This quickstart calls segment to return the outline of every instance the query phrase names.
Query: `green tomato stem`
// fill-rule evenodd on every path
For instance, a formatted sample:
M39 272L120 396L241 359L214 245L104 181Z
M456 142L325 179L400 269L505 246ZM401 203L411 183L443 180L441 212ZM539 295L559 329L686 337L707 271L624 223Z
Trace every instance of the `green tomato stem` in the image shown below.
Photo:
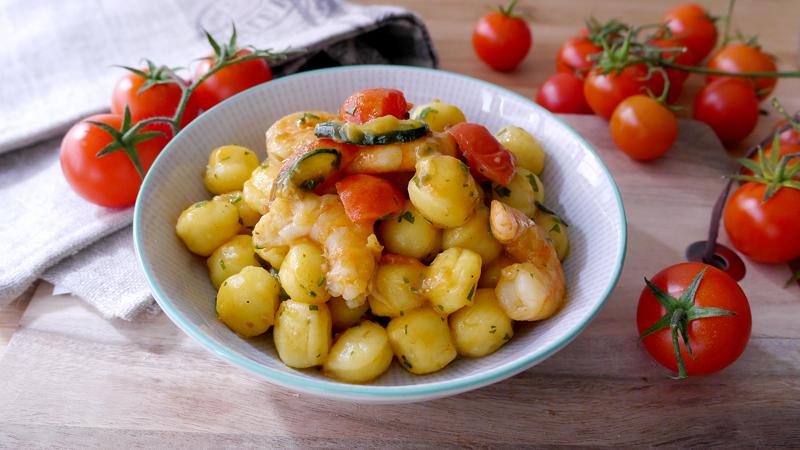
M723 39L720 45L720 48L723 48L730 42L731 38L730 34L731 20L736 0L729 0L728 5L727 12L724 19L724 30Z
M654 64L660 64L665 67L692 73L733 77L750 78L800 78L800 71L778 72L758 72L740 73L728 72L711 69L704 67L689 66L663 61L658 62L654 62Z

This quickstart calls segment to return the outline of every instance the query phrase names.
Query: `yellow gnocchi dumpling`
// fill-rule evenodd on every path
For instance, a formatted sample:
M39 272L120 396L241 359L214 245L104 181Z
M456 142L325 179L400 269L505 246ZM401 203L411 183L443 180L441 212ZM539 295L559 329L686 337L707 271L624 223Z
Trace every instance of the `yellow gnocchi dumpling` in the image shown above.
M291 246L279 269L278 276L282 286L291 299L300 302L312 304L324 304L331 296L326 289L326 275L327 265L322 250L317 244L309 240L303 240Z
M247 266L238 273L225 280L220 287L216 300L216 311L220 320L236 333L245 337L257 336L266 332L273 323L276 309L278 304L280 287L274 277L261 267Z
M350 308L342 297L335 297L330 299L327 304L330 310L332 321L333 331L343 331L360 322L363 317L369 309L369 304L366 302L354 308Z
M456 247L466 248L475 252L481 256L482 262L485 265L493 261L502 253L503 247L494 237L491 233L489 222L489 209L480 204L475 211L465 224L458 227L445 229L442 236L442 246L446 249Z
M254 248L256 254L269 264L272 269L279 270L285 258L289 251L289 246L281 246L269 248L265 248L255 245Z
M306 368L321 365L327 357L330 346L332 327L330 312L326 304L319 305L303 303L291 300L286 300L281 303L276 315L273 333L274 342L280 358L287 366L295 368Z
M259 166L259 160L256 154L248 148L236 145L226 145L216 148L211 152L204 179L206 188L213 194L222 194L233 191L242 190L244 184L255 168Z
M240 229L238 210L228 202L218 201L201 201L190 206L181 213L176 224L176 233L190 251L201 256L209 256L213 251L238 233Z
M493 199L506 204L519 210L529 217L533 217L537 211L536 202L544 203L545 195L544 187L538 176L523 168L517 168L513 177L507 186L493 185Z
M568 232L566 224L556 216L548 213L540 212L536 217L535 221L537 225L547 232L548 236L552 241L557 253L559 260L563 261L569 253L569 245Z
M213 200L218 201L225 201L235 206L239 214L239 221L242 227L242 231L246 233L250 233L261 217L260 213L249 206L243 199L243 195L241 191L233 191L228 193L219 195L214 197Z
M250 266L259 267L253 248L252 239L250 235L237 235L216 249L207 260L207 265L211 281L215 288L218 290L223 281L229 277L238 273L245 267Z
M455 105L444 103L437 99L429 103L418 106L412 111L411 115L414 119L422 121L428 124L431 130L437 132L442 132L455 125L462 122L466 122L466 118L462 111Z
M507 126L496 132L496 137L501 144L512 153L515 157L516 166L523 168L537 175L541 174L544 168L546 155L541 145L535 138L522 128L514 126Z
M390 344L395 355L404 368L415 374L425 374L435 372L445 367L456 357L457 353L451 337L448 325L444 318L428 307L423 307L398 317L393 318L388 324L387 329Z
M513 323L498 303L493 289L478 289L473 302L448 317L452 337L459 355L470 357L479 357L488 355L494 352L513 337Z
M456 311L472 300L481 274L481 257L475 251L457 247L446 250L439 254L425 271L425 277L423 281L423 292L430 301L432 306L442 314L449 314Z
M350 383L365 383L378 377L388 369L393 359L393 354L386 330L376 323L369 321L364 321L348 329L341 334L331 348L327 358L323 365L323 372L326 376Z
M442 243L442 230L434 226L432 222L428 221L411 202L407 201L402 211L391 215L385 220L381 221L378 228L379 237L387 252L406 256L422 260L434 255L440 251Z
M480 199L480 192L475 181L466 165L458 159L450 156L440 155L435 155L417 160L415 175L407 186L410 200L423 216L439 227L455 227L463 225L469 218Z
M369 305L373 314L379 316L396 317L421 306L424 301L421 290L422 281L426 267L418 261L411 258L397 257L393 255L389 257L384 256L373 277L373 288L368 297Z

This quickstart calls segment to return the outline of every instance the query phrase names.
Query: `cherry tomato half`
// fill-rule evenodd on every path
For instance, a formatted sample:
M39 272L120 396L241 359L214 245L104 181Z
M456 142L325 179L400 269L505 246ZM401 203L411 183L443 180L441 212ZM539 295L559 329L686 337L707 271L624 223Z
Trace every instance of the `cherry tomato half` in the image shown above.
M402 210L404 203L404 195L389 182L379 177L365 174L350 175L339 181L335 185L346 213L353 223L371 223L389 214Z
M262 59L252 59L231 65L220 70L202 82L196 89L194 93L195 101L204 110L208 110L222 101L238 93L255 86L272 80L272 72L266 60ZM198 80L211 69L216 62L214 56L203 59L198 65L194 75L194 81ZM240 50L236 53L237 57L251 54L251 50Z
M462 122L445 131L453 137L466 160L472 174L478 181L490 180L505 186L510 182L514 175L515 169L515 160L513 154L502 146L486 127L478 124Z
M694 63L701 61L709 54L716 44L717 38L717 30L714 22L710 17L707 11L698 5L689 3L680 5L674 8L666 14L662 20L677 39L681 40L686 47L690 50L693 57L695 58Z
M536 102L540 105L552 112L556 113L575 114L592 114L592 110L587 103L584 96L583 85L584 81L571 72L562 72L550 76L539 88L536 95Z
M771 72L775 72L777 68L776 64L770 56L759 49L740 43L735 43L726 46L716 52L708 64L708 68L721 71L736 73ZM774 89L777 82L777 78L754 78L750 80L754 85L757 95L761 98L767 97ZM707 75L707 81L710 82L721 77L714 75Z
M694 297L694 306L702 308L718 308L735 314L731 315L701 318L689 321L687 329L689 342L693 352L692 357L679 337L679 348L688 375L704 375L718 371L732 364L743 352L749 340L752 326L752 318L748 301L743 291L733 278L717 268L701 263L688 262L674 265L659 272L649 281L677 300L703 270L703 274ZM678 366L670 326L643 337L642 343L649 354L664 367L677 372ZM668 313L650 289L646 286L639 299L637 311L637 326L640 336Z
M630 157L635 160L645 161L655 159L664 154L673 144L677 137L678 127L677 120L672 112L659 102L647 96L641 95L636 95L626 99L617 106L611 118L610 125L611 136L618 147Z
M117 129L121 127L122 117L112 114L102 114L89 117L76 124L67 132L61 144L60 161L63 174L74 191L87 200L100 206L117 208L131 206L135 202L142 180L132 163L125 153L118 151L98 158L97 154L113 141L109 134L97 126L86 122L91 121L104 123ZM164 143L162 139L157 138L137 144L136 148L145 172L149 169L156 157L163 148Z
M729 199L724 212L724 222L726 231L734 247L748 257L758 262L771 263L781 263L800 257L800 190L787 187L783 187L768 200L763 201L767 186L760 183L748 182L738 188Z
M356 92L346 99L340 109L339 114L342 119L349 122L364 123L370 120L388 115L394 116L400 119L407 119L409 116L408 112L410 108L402 92L396 89L376 88L370 88Z
M694 107L693 117L709 125L727 148L734 145L749 135L756 126L759 115L759 104L752 84L742 79L736 78L720 78L706 85L696 97Z
M517 67L529 52L532 42L532 36L528 24L521 18L508 11L502 9L487 14L480 18L475 27L472 36L472 45L479 58L493 69L499 71L510 71Z
M587 57L602 52L601 48L593 43L588 39L584 37L573 37L564 42L557 53L556 60L556 70L559 72L587 72L592 68L593 64Z

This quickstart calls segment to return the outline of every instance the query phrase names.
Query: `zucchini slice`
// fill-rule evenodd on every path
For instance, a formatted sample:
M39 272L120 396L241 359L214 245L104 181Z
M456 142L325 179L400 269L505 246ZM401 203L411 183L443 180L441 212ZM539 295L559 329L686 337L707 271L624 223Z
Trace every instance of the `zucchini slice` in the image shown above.
M332 121L316 124L315 133L316 137L332 139L337 142L367 146L411 142L429 134L429 128L427 124L418 120L402 120L392 116L385 116L368 121L363 124L359 124L348 122Z
M281 181L284 184L288 182L303 189L312 190L327 179L331 175L339 169L342 155L338 150L331 148L319 148L303 155L282 174Z

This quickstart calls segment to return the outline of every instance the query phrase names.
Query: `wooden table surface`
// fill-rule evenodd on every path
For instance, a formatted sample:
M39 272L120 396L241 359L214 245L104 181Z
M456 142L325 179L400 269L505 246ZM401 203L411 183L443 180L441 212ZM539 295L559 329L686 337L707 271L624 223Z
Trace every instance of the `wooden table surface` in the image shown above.
M450 399L395 407L366 407L320 400L280 390L210 355L171 324L164 314L131 322L105 321L76 297L50 295L51 287L44 282L0 313L0 447L63 445L85 447L168 446L214 447L219 445L384 447L566 445L707 445L800 446L800 288L781 286L789 274L786 268L751 264L743 285L753 305L753 337L747 350L734 367L710 377L674 382L637 347L633 317L642 277L680 260L687 241L703 237L708 213L721 186L720 175L731 171L731 163L709 130L701 124L682 121L679 145L663 160L647 166L630 162L612 147L605 124L595 117L565 117L598 148L622 189L630 225L628 260L619 285L604 309L582 335L557 355L510 380ZM553 58L561 42L580 28L583 17L593 14L602 19L616 17L635 23L655 22L674 1L654 2L573 0L520 2L533 19L534 51L517 71L506 74L492 72L475 59L470 44L471 26L492 1L364 1L403 5L424 17L441 58L441 68L476 76L533 97L537 86L554 71ZM759 33L764 47L779 58L781 68L795 69L800 15L799 1L740 1L737 7L738 24L744 33ZM800 109L800 80L781 81L776 92L790 111ZM693 75L681 101L688 105L703 81ZM776 118L764 118L749 142L755 142ZM722 13L725 1L699 1Z

